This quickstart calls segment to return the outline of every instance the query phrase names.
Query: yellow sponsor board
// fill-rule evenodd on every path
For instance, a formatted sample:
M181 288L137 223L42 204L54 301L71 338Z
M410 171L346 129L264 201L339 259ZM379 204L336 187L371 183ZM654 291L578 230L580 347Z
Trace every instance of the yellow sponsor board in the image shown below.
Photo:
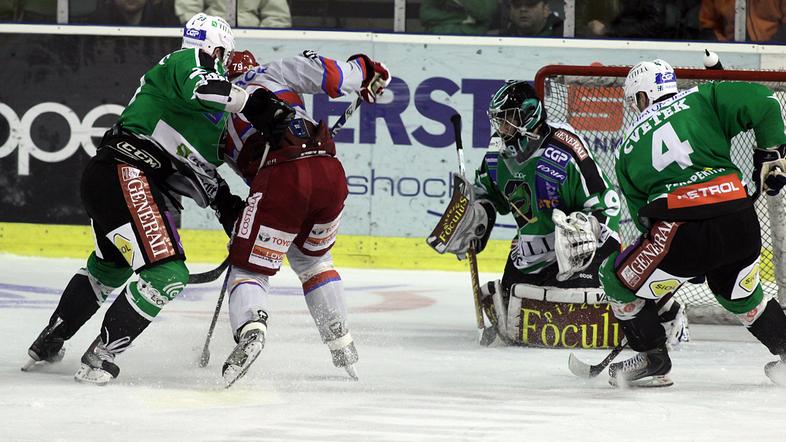
M451 254L440 255L428 246L424 238L409 238L339 235L335 247L330 250L338 267L443 270L468 271L467 260L459 261ZM86 258L95 246L89 226L28 224L24 223L0 223L0 253L34 256L80 258ZM181 229L179 233L185 249L188 262L199 263L220 263L226 256L227 237L222 230L197 230ZM510 248L510 241L492 239L478 259L480 271L502 273Z

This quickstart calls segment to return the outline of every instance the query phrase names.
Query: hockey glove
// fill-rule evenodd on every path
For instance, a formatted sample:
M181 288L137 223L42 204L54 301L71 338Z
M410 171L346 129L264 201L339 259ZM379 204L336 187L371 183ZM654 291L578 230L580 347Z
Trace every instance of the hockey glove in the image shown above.
M781 145L774 148L768 149L755 148L753 158L754 163L753 180L756 185L756 190L752 198L756 199L762 191L766 192L769 196L776 196L786 184L786 145Z
M568 215L558 209L553 209L552 220L555 225L555 250L559 271L556 277L557 281L566 281L575 273L586 269L592 261L594 257L601 231L600 224L593 215L580 212L574 212Z
M250 123L259 131L266 135L270 136L277 141L289 125L295 114L295 110L285 102L276 97L277 96L265 88L258 88L250 96L241 112Z
M245 207L245 201L239 197L232 194L225 180L220 180L216 195L210 206L214 209L217 217L227 235L231 238L236 220Z
M384 90L389 84L391 80L390 73L384 64L372 60L364 54L355 54L348 59L348 61L357 60L361 65L366 73L359 92L363 100L370 103L375 103L378 96L383 94Z
M473 246L477 254L485 248L497 215L492 203L487 200L476 200L474 190L465 178L459 175L454 175L453 195L445 211L431 234L427 239L427 243L436 251L441 254L446 252L456 254L459 259L464 259L469 248Z

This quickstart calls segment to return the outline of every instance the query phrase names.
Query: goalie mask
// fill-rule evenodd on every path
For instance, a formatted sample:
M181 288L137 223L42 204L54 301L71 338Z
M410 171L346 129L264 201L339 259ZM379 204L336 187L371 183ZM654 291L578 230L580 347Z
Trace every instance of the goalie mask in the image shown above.
M511 158L516 157L526 159L538 148L541 135L537 133L537 129L546 119L546 111L532 86L527 81L509 80L492 97L489 107L488 114L493 128L504 144L500 152L503 156Z

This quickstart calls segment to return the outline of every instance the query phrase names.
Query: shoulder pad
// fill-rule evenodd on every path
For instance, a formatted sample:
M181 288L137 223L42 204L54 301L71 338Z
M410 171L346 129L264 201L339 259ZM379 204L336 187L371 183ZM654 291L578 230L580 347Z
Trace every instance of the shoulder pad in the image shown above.
M552 135L551 143L552 143L566 147L568 151L572 153L575 158L579 161L583 161L590 156L586 147L579 136L564 129L557 129Z

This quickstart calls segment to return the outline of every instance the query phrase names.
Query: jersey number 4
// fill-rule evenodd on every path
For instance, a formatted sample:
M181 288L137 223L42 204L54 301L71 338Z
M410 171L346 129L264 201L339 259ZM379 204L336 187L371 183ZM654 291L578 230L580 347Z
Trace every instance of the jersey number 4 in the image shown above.
M658 172L662 171L672 163L676 162L683 170L693 164L689 156L693 151L689 141L681 141L670 123L667 123L654 131L652 137L652 165Z

